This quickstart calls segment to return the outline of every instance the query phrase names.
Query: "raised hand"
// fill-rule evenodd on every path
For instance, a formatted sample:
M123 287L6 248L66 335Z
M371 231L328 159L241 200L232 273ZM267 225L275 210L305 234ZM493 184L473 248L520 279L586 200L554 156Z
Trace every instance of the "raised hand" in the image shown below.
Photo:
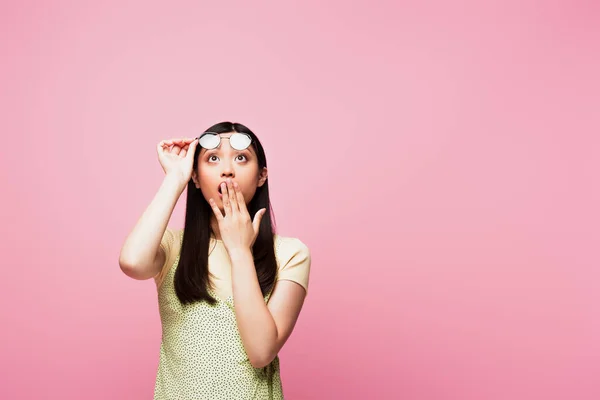
M242 251L251 250L259 231L260 222L266 211L265 207L261 209L255 214L254 220L251 219L242 193L237 182L227 179L227 184L222 183L221 190L223 197L223 207L225 216L218 207L214 199L209 200L212 209L216 217L223 243L229 253L237 251Z
M176 139L163 140L157 144L157 152L159 161L166 175L172 175L178 179L183 183L187 184L191 178L193 163L193 159L198 141L193 138L182 138Z

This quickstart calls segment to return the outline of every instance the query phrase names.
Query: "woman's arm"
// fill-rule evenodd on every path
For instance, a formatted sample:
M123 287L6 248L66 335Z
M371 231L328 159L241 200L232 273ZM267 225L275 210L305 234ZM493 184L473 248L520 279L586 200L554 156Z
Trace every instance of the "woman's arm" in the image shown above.
M159 142L156 149L160 163L166 175L158 191L151 202L126 239L122 247L119 258L119 264L123 272L130 277L141 280L152 278L159 273L166 258L164 251L160 248L160 244L177 201L191 178L193 161L197 140L191 139L172 139Z
M302 308L306 293L302 286L292 281L284 280L277 281L268 303L265 304L256 273L252 255L250 250L230 253L232 268L232 279L235 315L243 344L250 361L255 368L261 368L269 364L277 355L291 334Z
M157 275L165 261L166 254L160 249L160 244L175 206L185 186L179 179L172 175L166 175L158 191L151 202L126 239L120 253L119 262L122 271L131 278L142 280L151 278Z
M303 304L306 293L304 288L296 283L282 280L277 282L268 304L265 303L257 277L251 249L258 233L262 218L267 208L263 208L255 214L254 220L251 219L242 193L237 183L227 178L227 183L223 190L223 214L213 199L208 200L217 220L222 239L231 261L234 308L239 332L245 349L251 363L256 368L261 368L269 364L276 356L292 332ZM303 255L308 257L306 250Z

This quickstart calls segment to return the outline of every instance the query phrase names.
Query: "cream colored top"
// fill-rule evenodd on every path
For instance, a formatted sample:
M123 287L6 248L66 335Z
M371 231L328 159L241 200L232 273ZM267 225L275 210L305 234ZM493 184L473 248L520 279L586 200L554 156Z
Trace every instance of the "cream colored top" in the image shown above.
M290 280L299 284L308 292L308 288L310 269L310 253L308 247L297 238L285 237L276 234L274 238L276 259L279 266L277 280ZM215 292L223 299L232 296L231 275L231 267L229 257L222 241L211 237L209 248L209 271L211 279L215 287ZM165 262L161 268L161 272L153 278L158 289L174 263L180 252L183 229L176 229L169 227L165 232L160 245L166 256Z
M155 383L154 400L190 400L194 399L229 400L263 399L282 400L284 396L278 355L267 367L254 369L247 356L237 326L234 309L234 299L231 293L231 271L229 258L222 241L211 238L208 266L215 289L209 289L209 293L217 299L217 303L211 306L205 301L182 305L175 294L174 277L178 264L183 230L167 229L161 243L167 257L160 273L155 277L162 328L159 363ZM299 239L275 235L275 244L278 273L277 280L291 280L308 289L308 280L311 260L309 250ZM267 304L272 291L263 297Z

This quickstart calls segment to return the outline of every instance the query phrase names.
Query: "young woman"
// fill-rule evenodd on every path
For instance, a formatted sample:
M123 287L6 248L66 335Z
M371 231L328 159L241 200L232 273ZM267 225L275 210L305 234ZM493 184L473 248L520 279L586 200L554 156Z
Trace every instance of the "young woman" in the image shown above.
M161 141L157 147L159 161L165 173L165 178L155 196L125 241L119 259L120 267L126 275L135 279L154 279L157 285L159 309L162 327L162 341L153 399L283 399L278 354L293 330L307 293L311 260L309 249L299 239L276 235L271 216L266 157L260 141L247 127L237 123L223 122L211 127L196 139L177 139ZM187 185L187 199L184 229L175 229L167 225L177 201Z

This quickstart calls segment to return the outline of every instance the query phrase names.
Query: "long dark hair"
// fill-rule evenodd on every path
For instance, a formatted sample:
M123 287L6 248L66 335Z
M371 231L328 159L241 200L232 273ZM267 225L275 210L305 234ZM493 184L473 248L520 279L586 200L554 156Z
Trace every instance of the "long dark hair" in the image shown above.
M174 285L177 296L182 304L188 304L198 301L206 301L213 306L217 301L207 290L212 287L209 276L208 265L210 238L212 233L210 223L213 212L209 204L205 199L200 189L196 188L194 181L190 180L187 187L185 222L179 261L174 278ZM257 188L254 196L248 205L249 213L252 219L260 208L267 209L261 221L258 235L253 245L253 257L259 283L264 297L273 287L277 273L277 266L274 245L275 226L272 215L267 178L263 185ZM259 172L267 165L265 153L261 143L253 132L242 124L229 122L221 122L210 127L204 132L227 133L233 131L248 134L253 139L252 144L257 156ZM198 144L194 156L193 170L196 171L201 148Z

